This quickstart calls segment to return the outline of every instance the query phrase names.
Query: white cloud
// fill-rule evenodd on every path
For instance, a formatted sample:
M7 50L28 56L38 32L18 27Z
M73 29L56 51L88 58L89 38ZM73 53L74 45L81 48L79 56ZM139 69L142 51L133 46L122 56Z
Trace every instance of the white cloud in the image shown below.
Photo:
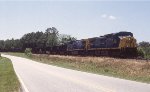
M101 17L102 18L113 20L114 20L118 19L116 17L112 15L102 14Z
M111 15L108 17L108 18L112 20L116 20L116 17Z

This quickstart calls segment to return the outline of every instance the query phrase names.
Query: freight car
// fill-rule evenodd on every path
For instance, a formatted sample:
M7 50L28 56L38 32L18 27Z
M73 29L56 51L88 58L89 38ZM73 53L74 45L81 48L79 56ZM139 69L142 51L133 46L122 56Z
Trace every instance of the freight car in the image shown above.
M84 55L93 56L105 56L122 57L136 57L137 55L137 51L136 40L131 32L120 32L116 33L113 33L98 37L91 38L79 40L73 41L68 42L68 43L62 45L51 47L52 48L47 50L50 52L50 54L54 54L69 55L79 55L86 56Z

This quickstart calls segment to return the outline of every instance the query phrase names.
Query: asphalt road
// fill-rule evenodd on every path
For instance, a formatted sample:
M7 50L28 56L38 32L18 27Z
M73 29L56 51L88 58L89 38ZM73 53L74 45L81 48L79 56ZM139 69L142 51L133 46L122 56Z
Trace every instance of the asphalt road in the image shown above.
M150 84L143 83L126 80L121 79L117 78L110 77L99 75L88 73L72 70L58 67L44 64L33 61L28 59L12 56L6 55L2 55L12 60L15 71L24 87L27 92L150 92Z

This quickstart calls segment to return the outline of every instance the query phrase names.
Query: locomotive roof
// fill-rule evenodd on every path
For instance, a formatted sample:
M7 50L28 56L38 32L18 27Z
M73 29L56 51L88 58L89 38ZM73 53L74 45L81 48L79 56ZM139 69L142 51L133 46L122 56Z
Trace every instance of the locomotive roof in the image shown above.
M122 36L128 35L132 36L134 35L130 32L123 31L121 32L116 33L113 35Z
M134 35L130 32L124 31L120 31L122 32L113 33L104 35L104 37L105 37L118 36L131 35L132 36Z
M68 42L70 43L78 41L82 41L90 39L93 40L91 39L96 39L103 38L101 39L106 38L116 36L124 36L128 35L132 36L134 35L130 32L125 31L121 31L121 32L112 33L101 36L97 37L95 37L84 39L72 41Z

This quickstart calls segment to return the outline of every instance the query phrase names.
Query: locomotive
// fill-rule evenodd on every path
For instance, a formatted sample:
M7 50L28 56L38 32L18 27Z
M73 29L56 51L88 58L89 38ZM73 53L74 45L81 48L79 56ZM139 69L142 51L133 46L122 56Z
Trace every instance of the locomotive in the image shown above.
M127 32L125 31L123 32L119 32L115 33L107 34L103 36L90 38L86 39L71 41L65 44L60 45L47 48L46 47L46 52L50 54L70 55L74 55L89 56L104 56L121 57L136 57L137 55L137 49L136 40L131 32Z

